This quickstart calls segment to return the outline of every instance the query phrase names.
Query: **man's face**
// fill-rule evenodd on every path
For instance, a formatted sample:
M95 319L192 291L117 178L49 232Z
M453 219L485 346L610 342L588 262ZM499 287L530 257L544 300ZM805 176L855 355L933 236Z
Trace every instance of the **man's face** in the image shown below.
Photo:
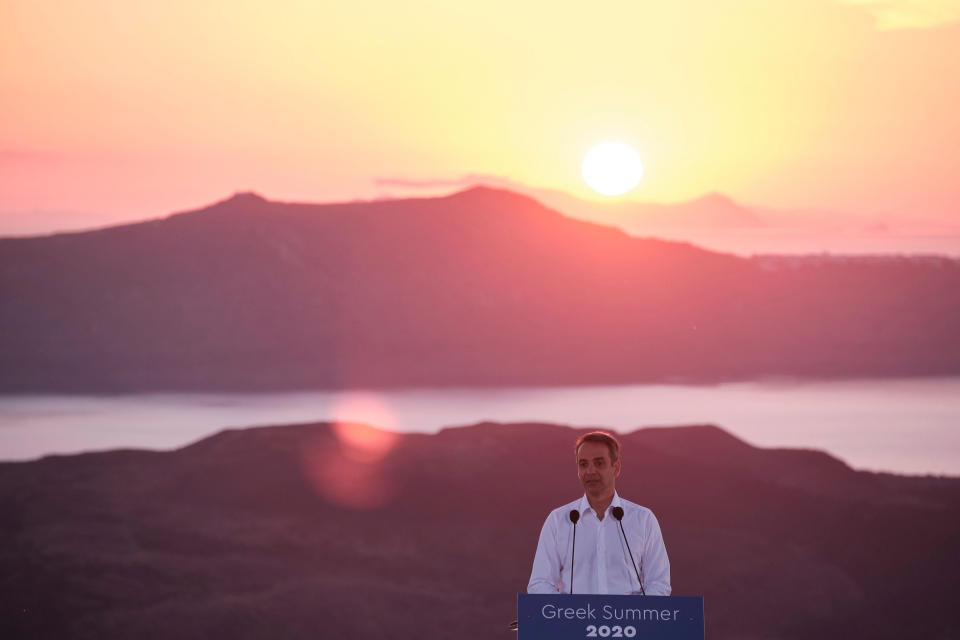
M613 494L615 487L615 479L620 475L620 459L612 463L610 459L610 451L606 444L588 441L583 443L577 451L578 476L587 494L591 496L600 497Z

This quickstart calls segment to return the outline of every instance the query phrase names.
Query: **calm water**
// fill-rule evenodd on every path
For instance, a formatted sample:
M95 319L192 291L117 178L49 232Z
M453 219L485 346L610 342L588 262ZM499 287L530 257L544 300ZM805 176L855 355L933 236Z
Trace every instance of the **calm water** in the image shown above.
M441 427L470 424L483 420L551 422L579 426L604 426L624 433L640 427L704 423L717 424L750 443L765 447L796 447L824 449L857 468L914 473L960 474L960 377L889 380L744 382L713 385L648 385L548 388L417 390L378 392L310 392L254 394L144 394L113 396L0 396L0 460L25 460L48 454L122 448L169 449L179 447L225 428L336 419L363 422L399 432L437 432Z

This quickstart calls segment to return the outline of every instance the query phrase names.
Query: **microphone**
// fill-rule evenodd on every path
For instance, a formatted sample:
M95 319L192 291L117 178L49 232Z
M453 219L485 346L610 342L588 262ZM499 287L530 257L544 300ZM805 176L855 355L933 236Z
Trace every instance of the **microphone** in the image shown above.
M574 560L575 552L575 547L576 525L580 517L579 510L574 509L569 512L569 518L573 525L573 539L571 553L571 561L570 572L571 576L570 587L570 594L574 593L573 592Z
M622 520L624 513L623 509L618 506L611 508L611 513L618 522L631 559L631 563L635 571L641 591L641 595L645 595L645 591L643 585L637 566L633 558L631 549L623 527ZM641 566L642 564L642 556L641 558Z

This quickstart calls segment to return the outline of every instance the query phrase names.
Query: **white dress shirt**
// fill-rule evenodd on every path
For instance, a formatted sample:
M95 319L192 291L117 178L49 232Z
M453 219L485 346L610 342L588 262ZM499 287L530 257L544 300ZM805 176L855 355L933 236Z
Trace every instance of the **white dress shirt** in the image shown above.
M616 493L602 520L598 518L585 495L580 499L556 509L549 514L542 528L527 593L570 593L571 560L574 526L569 517L570 510L577 509L581 514L576 527L576 550L573 559L573 592L592 594L639 594L641 590L618 522L610 513L612 508L618 506L625 511L621 522L647 595L671 595L669 563L658 521L650 509L622 499Z

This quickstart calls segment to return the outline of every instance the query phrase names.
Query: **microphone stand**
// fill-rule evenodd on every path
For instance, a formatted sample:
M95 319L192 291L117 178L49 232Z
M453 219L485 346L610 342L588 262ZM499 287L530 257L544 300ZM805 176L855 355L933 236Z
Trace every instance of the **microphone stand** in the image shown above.
M635 571L641 591L641 595L645 595L645 592L642 580L630 548L629 542L626 536L622 522L622 520L624 513L621 507L617 506L612 508L611 513L619 523L623 537L627 547L628 553L630 555L631 563Z
M576 526L580 516L579 510L574 509L570 511L569 516L570 521L573 523L573 537L571 555L571 561L570 572L571 576L570 585L570 594L574 593L573 592L574 566L575 548Z

